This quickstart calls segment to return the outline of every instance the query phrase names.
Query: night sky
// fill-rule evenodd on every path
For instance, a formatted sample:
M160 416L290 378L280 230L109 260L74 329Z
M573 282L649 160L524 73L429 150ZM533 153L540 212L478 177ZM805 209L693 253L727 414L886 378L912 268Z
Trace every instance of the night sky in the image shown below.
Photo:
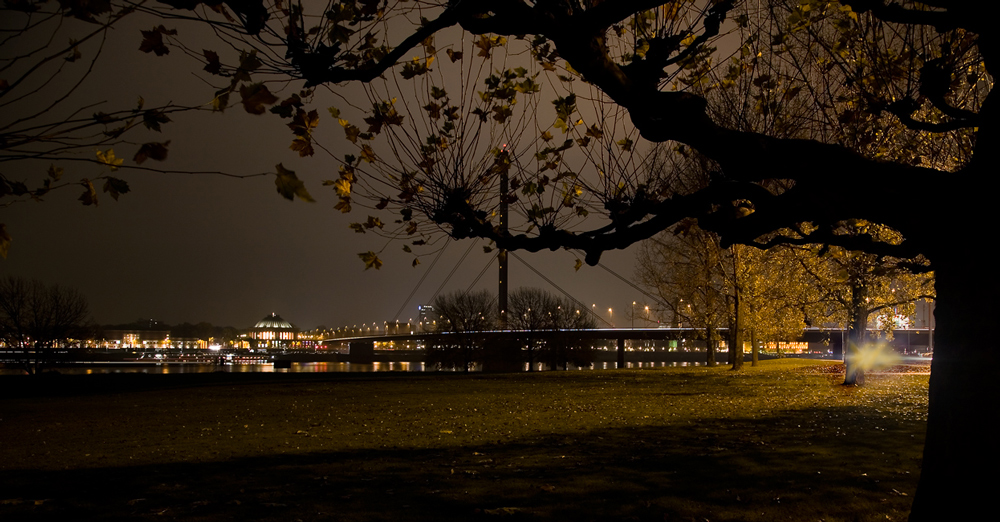
M304 180L316 203L284 200L276 193L273 176L236 179L215 175L161 174L121 170L117 174L128 181L132 190L117 202L101 192L98 207L83 207L77 200L80 191L75 186L49 194L42 203L27 202L0 209L13 241L7 260L0 260L0 272L75 287L88 297L95 322L106 325L151 318L171 324L202 321L245 329L273 311L305 330L321 325L333 327L416 317L416 305L428 302L470 245L469 241L453 242L409 302L405 300L432 262L434 254L423 257L419 266L411 269L412 256L401 251L402 243L386 245L386 239L354 233L347 224L365 219L364 208L345 215L333 209L337 201L334 191L320 186L321 180L335 178L335 164L320 156L302 159L287 148L291 137L283 121L270 115L256 117L246 114L238 104L223 114L181 114L159 134L145 129L127 136L136 143L171 140L168 161L154 166L180 170L217 170L237 174L272 172L279 161ZM139 52L140 30L152 23L137 20L114 31L92 77L74 99L78 104L108 101L91 111L130 108L141 95L149 107L167 103L199 105L209 101L213 90L199 79L197 64L176 52L162 58ZM612 307L617 325L625 323L621 311L646 298L598 266L573 269L577 254L560 251L519 255L588 307L594 303L604 318ZM442 291L466 290L494 254L484 254L480 240ZM531 286L559 292L512 258L510 287ZM634 252L630 250L606 253L603 263L625 278L633 276ZM342 130L324 114L317 132L318 140L336 150L342 141ZM384 248L382 270L365 270L357 253ZM9 177L46 170L48 161L3 166ZM95 177L104 173L97 165L66 163L65 170ZM496 291L496 263L473 287ZM128 164L135 147L119 151Z

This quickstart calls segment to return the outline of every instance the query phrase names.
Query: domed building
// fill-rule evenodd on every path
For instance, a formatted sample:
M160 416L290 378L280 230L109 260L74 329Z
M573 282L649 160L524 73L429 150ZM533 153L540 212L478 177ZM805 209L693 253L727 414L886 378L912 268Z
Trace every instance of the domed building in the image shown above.
M287 347L295 345L299 334L299 329L276 314L272 313L259 321L255 325L251 330L250 335L252 342L259 348L272 348Z

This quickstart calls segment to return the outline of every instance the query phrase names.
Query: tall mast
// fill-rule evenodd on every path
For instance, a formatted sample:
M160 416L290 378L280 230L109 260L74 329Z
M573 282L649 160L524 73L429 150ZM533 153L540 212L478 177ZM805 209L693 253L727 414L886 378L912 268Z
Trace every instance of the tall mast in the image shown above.
M498 307L499 325L501 329L507 328L507 318L506 313L508 305L508 277L507 250L500 248L498 254L499 275L498 296ZM501 237L506 236L508 231L508 205L507 201L508 183L508 171L505 169L501 169L500 178L500 202L499 206L500 232ZM505 143L501 148L503 153L507 153L507 146Z

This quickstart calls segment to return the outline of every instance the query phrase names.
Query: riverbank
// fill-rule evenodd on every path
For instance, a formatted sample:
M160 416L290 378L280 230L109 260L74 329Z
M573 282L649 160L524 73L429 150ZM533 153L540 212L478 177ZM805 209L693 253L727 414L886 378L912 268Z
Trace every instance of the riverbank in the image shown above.
M866 387L841 387L837 376L816 370L817 361L778 360L734 374L725 367L563 372L500 375L422 374L242 374L57 376L1 379L0 519L17 520L63 517L78 520L492 520L498 517L516 520L787 520L866 521L905 520L917 482L926 414L927 375L870 375Z

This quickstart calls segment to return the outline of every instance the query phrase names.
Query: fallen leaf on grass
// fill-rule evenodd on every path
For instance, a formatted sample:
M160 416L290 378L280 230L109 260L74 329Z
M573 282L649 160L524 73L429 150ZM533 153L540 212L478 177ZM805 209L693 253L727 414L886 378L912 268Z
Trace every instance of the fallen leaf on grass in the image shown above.
M523 511L519 508L513 507L500 507L502 508L490 509L485 509L481 511L488 515L513 515Z

